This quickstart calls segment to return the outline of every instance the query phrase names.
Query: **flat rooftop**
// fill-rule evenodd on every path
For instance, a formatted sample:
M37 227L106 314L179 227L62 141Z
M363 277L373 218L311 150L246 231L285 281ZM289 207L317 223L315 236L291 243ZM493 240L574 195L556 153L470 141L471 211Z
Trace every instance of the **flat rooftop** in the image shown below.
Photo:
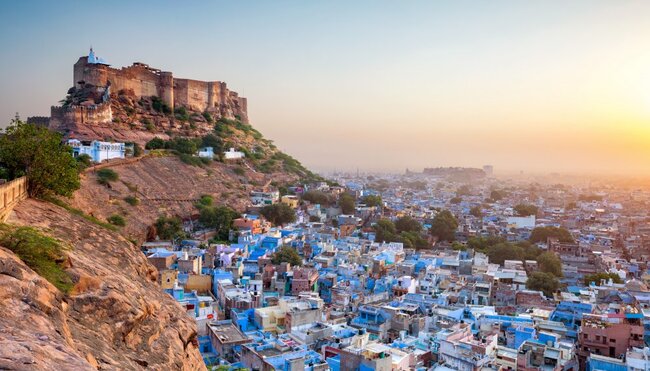
M228 321L227 323L223 323L217 322L207 324L209 329L221 343L243 342L251 340L243 334L233 323Z

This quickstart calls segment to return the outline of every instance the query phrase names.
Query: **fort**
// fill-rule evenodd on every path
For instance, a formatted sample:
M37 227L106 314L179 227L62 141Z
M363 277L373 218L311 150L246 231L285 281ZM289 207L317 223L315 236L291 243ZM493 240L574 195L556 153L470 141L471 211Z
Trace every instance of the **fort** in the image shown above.
M248 122L247 107L247 99L228 89L225 82L215 81L202 81L187 79L175 78L172 73L159 70L151 67L146 64L137 62L130 66L119 69L113 68L101 58L97 57L91 47L89 55L80 57L74 65L73 86L79 88L87 84L104 87L110 84L112 91L130 90L138 97L157 96L170 107L184 107L197 111L214 113L221 117L238 118L244 122Z

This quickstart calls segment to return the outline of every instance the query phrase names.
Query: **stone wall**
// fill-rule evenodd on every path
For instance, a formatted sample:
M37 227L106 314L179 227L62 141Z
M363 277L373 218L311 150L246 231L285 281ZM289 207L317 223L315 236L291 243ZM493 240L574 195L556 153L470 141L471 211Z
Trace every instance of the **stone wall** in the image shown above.
M5 222L16 204L20 201L28 197L27 186L27 177L21 177L0 185L0 221Z
M64 131L63 127L66 123L93 124L103 124L112 122L112 110L109 102L86 106L67 106L69 107L55 106L51 106L51 116L49 122L49 128L56 131Z
M110 81L112 91L117 92L124 89L132 91L138 98L144 96L158 96L171 107L183 106L198 111L208 111L230 119L238 118L245 122L248 122L246 98L239 97L238 93L228 90L226 82L212 81L208 82L195 80L174 78L171 72L164 72L142 63L135 63L131 66L116 69L105 65L87 63L87 57L82 57L74 64L73 82L75 87L80 87L80 81L99 86L105 86Z

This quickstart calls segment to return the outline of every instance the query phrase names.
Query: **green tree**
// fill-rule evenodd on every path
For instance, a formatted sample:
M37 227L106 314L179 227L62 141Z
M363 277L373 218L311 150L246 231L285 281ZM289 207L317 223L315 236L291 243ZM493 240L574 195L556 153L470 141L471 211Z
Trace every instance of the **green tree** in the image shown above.
M272 256L271 260L273 264L280 264L286 262L294 266L298 266L302 265L302 259L298 253L294 248L287 246L281 246Z
M573 237L571 235L569 231L562 227L558 228L558 227L549 226L547 227L538 227L534 228L529 239L530 242L535 243L542 242L546 243L549 237L558 238L559 241L565 243L574 243Z
M411 231L402 231L397 237L395 241L389 241L392 242L400 242L404 243L405 247L409 248L413 248L420 249L430 248L430 245L427 239L424 238L419 232Z
M493 246L488 249L487 254L489 258L490 263L496 264L503 265L505 260L517 260L522 261L524 257L524 252L522 248L516 245L510 243L504 242Z
M165 141L159 137L155 137L145 144L145 148L151 150L160 149L164 149L166 145Z
M331 196L321 191L313 190L305 192L302 196L302 200L307 201L313 204L318 204L326 206L330 205L332 202Z
M397 230L394 223L387 219L380 219L373 225L373 229L375 233L375 241L380 242L393 242L396 238Z
M216 233L215 238L222 241L225 241L229 239L229 233L232 228L234 220L239 217L239 214L231 208L224 206L219 206L215 207L211 206L205 206L201 208L199 219L199 222L206 227L215 229Z
M533 272L528 278L526 283L526 287L531 290L541 291L548 297L552 297L554 292L558 290L560 286L558 279L553 275L549 273L541 272Z
M62 144L62 136L43 127L25 123L15 119L5 130L5 134L0 136L0 165L6 174L11 179L23 176L27 176L29 194L33 197L40 197L51 193L69 197L80 185L77 162L74 158L69 146Z
M498 236L489 236L485 237L469 237L467 244L468 248L481 252L485 252L492 246L505 242L505 238Z
M398 233L407 232L416 232L418 233L422 231L422 225L415 219L410 216L404 216L397 219L395 223L395 227Z
M295 211L291 207L286 204L282 203L276 203L278 204L266 205L260 209L260 214L264 216L268 221L277 226L282 226L288 223L294 222L296 220L296 216Z
M348 193L344 193L340 195L339 200L338 202L340 207L341 207L342 213L347 215L354 214L355 208L355 201L353 197L349 194Z
M477 218L480 218L484 215L480 206L475 206L470 209L469 214Z
M188 138L176 138L171 141L167 142L167 146L172 149L182 154L186 154L191 155L195 154L198 150L198 145L196 140Z
M601 280L607 281L612 278L613 283L621 284L623 281L617 273L611 273L599 272L594 274L584 275L583 280L585 286L589 286L593 281L596 285L600 285Z
M528 204L519 204L514 207L514 210L518 216L524 216L536 215L538 211L538 209L536 206Z
M186 233L183 231L183 227L182 220L178 217L168 217L160 216L157 220L155 224L156 229L158 237L163 240L173 240L186 237Z
M554 253L550 252L543 252L537 257L538 269L543 272L552 274L557 277L562 277L562 264L560 259Z
M370 207L379 207L383 206L383 202L381 196L377 195L370 195L363 197L361 202L367 206Z
M456 219L451 212L447 210L443 210L436 215L432 222L430 230L430 234L440 240L450 241L450 242L455 240L455 232L458 227L458 223Z
M222 139L217 136L213 134L208 134L202 138L202 141L201 146L204 147L212 147L214 152L216 153L220 151L222 147Z

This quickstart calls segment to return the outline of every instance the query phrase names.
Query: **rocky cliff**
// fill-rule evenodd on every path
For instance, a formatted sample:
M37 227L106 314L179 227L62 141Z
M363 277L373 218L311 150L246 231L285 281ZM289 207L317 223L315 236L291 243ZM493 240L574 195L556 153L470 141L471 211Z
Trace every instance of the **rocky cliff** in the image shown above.
M21 370L92 370L124 370L148 368L159 370L196 370L205 368L195 342L197 327L180 306L156 284L156 272L138 248L116 233L103 228L52 204L33 200L25 200L18 205L8 220L9 224L34 226L69 245L67 271L73 279L74 287L68 295L64 295L51 284L39 276L7 249L0 247L0 365L0 369Z

